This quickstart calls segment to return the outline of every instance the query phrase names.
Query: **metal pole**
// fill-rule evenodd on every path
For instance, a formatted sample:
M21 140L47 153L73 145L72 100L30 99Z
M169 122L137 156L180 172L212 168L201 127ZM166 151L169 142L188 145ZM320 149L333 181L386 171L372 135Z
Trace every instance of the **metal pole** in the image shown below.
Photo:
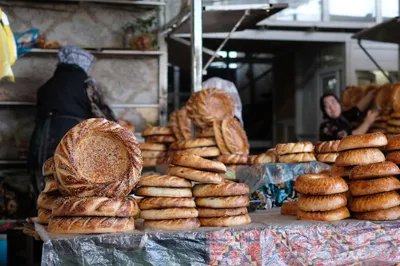
M202 64L203 66L202 57L202 0L191 0L191 36L192 48L191 46L192 54L192 69L191 88L192 92L201 91L202 75Z

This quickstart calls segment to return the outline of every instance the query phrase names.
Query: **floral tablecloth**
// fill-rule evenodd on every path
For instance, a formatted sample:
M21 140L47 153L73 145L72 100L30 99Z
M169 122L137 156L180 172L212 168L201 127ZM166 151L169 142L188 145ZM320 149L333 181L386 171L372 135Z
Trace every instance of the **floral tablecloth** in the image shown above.
M42 265L199 265L360 265L395 265L400 262L400 221L373 222L352 220L330 223L299 221L290 216L280 216L279 208L251 214L253 224L232 228L199 228L198 230L177 232L143 231L137 230L131 233L119 234L85 235L58 235L48 234L42 226L36 224L36 229L45 243L43 249Z

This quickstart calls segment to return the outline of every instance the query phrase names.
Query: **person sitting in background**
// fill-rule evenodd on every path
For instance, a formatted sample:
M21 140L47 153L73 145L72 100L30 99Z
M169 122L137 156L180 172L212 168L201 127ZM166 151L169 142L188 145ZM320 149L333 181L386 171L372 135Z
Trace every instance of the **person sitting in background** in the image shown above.
M88 52L79 48L71 46L67 46L59 50L58 57L58 65L52 77L41 87L37 90L37 104L36 125L31 138L28 162L29 167L34 173L37 193L41 191L43 184L43 180L41 171L43 163L49 158L53 156L57 146L64 135L73 127L82 121L91 118L98 117L102 117L112 121L117 121L112 111L104 102L95 80L89 77L88 73L92 68L95 62L95 57Z
M362 113L366 111L374 96L376 91L370 91L359 101L357 105L348 111L342 112L340 101L337 96L331 93L324 94L320 99L320 108L323 114L323 120L320 126L319 135L320 141L338 140L350 135L363 134L367 133L372 124L374 123L380 112L373 110L368 111L364 120L357 128L352 127L352 122L355 122L361 119Z

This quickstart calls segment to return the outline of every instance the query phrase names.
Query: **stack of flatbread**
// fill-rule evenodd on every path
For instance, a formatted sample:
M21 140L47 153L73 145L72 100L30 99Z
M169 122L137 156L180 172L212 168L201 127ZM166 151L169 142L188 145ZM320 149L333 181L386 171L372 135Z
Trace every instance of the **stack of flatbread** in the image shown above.
M220 155L220 151L217 146L215 140L211 138L197 138L195 139L182 140L171 144L169 148L168 157L170 157L177 153L183 153L197 155L206 158L211 158L216 157Z
M55 172L54 157L50 157L43 165L42 170L42 174L44 178L45 182L45 186L43 190L40 194L37 200L38 210L38 223L44 224L48 224L51 215L54 202L57 198L61 196L61 195L58 189L58 183L55 177Z
M314 145L310 142L296 142L298 143L293 143L277 144L275 148L276 153L279 155L279 159L278 159L280 163L299 163L316 161L316 159L314 155Z
M177 176L194 182L203 183L196 185L193 189L193 194L196 198L195 200L198 211L198 217L202 226L231 226L247 224L251 222L251 220L247 213L247 207L249 203L248 193L250 189L244 184L231 182L224 179L221 175L226 173L226 168L223 163L206 159L197 155L181 152L173 155L169 161L171 165L167 171L168 175Z
M182 140L191 139L192 137L192 124L187 114L187 111L185 107L171 113L170 118L170 126L176 139L178 140Z
M166 159L167 159L165 151L167 150L167 146L172 143L176 141L176 138L173 132L171 127L155 126L157 127L148 127L142 131L142 135L145 139L145 143L158 144L156 145L149 145L145 146L146 150L142 146L143 156L143 167L150 167L154 166L158 164L162 164L166 163ZM162 145L165 149L160 146Z
M83 121L68 132L62 139L55 152L54 159L55 171L58 184L58 189L64 197L59 197L53 201L51 215L48 225L48 231L55 233L87 234L96 233L109 233L129 231L135 228L134 217L139 211L136 201L128 196L139 180L142 167L142 161L139 146L132 131L122 127L116 123L100 118L96 118Z

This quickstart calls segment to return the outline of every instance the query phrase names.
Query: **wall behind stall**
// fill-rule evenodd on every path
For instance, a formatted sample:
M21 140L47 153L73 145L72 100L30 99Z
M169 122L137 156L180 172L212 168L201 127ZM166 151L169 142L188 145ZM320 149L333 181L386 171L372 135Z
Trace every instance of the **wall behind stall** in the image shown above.
M116 7L100 5L71 5L57 4L51 5L27 4L23 6L2 7L8 15L12 29L15 33L27 31L32 28L36 28L46 35L47 39L57 41L64 45L77 45L87 47L122 47L123 40L121 27L126 23L133 22L139 17L148 17L156 14L155 11L134 10L128 7ZM108 103L113 104L133 103L148 104L158 104L159 84L158 67L159 61L157 56L128 56L108 57L98 56L98 61L91 75L105 88L103 92ZM36 91L53 73L57 64L56 55L30 54L19 59L13 68L17 83L13 84L0 82L0 101L15 101L34 102L36 98ZM34 107L10 106L6 107L2 106L0 110L0 144L3 148L0 153L0 159L15 159L21 157L18 153L18 148L24 148L28 143L34 123ZM113 108L119 118L126 119L134 123L139 132L145 126L145 122L158 123L158 110L145 108Z

